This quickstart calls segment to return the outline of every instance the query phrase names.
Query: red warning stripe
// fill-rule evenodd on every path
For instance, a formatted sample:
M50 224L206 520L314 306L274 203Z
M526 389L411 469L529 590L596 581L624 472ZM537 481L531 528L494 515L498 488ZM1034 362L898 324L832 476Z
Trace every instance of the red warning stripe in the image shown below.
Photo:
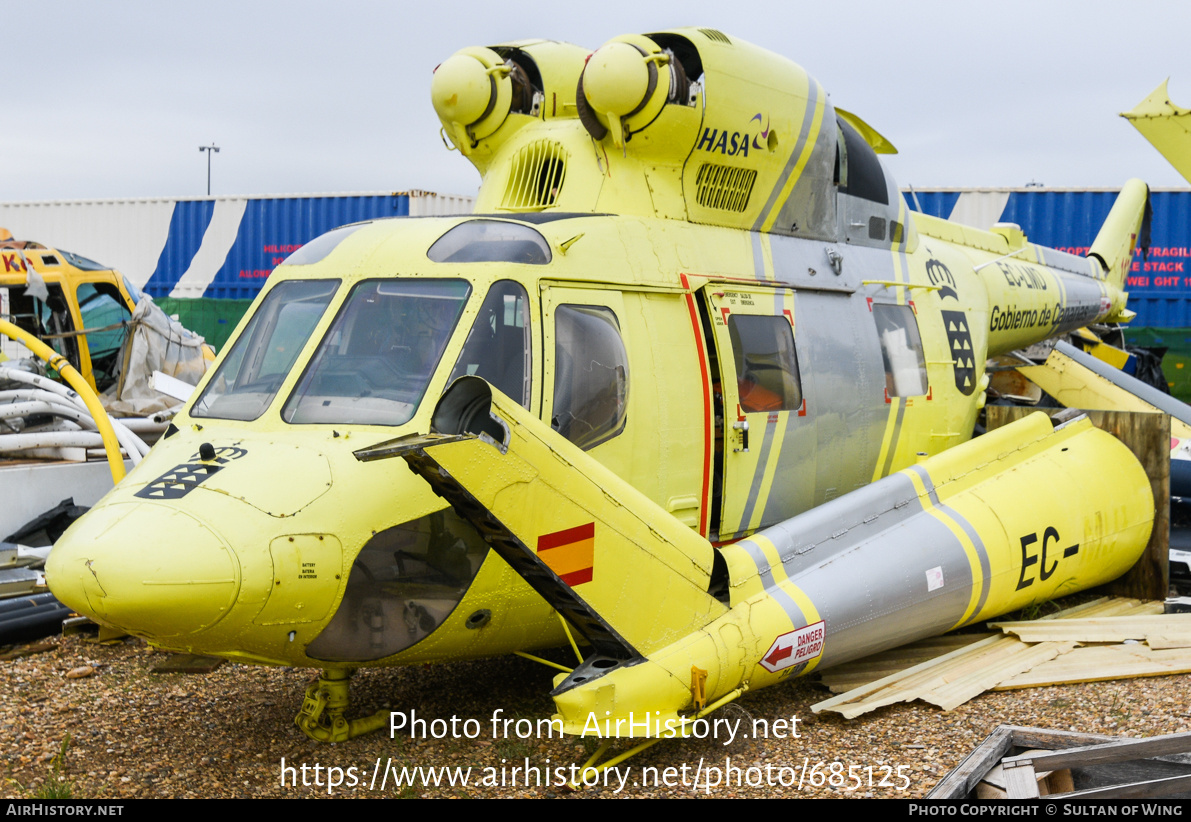
M592 580L594 567L594 522L539 536L537 547L539 558L569 586L575 586Z
M559 547L582 540L594 538L594 522L593 522L549 534L539 536L537 548L539 553L543 551Z

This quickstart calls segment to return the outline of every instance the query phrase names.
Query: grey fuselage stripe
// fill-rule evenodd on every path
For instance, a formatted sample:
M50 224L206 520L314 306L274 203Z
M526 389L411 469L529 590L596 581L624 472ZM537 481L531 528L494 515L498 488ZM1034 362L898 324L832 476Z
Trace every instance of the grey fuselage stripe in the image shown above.
M775 600L786 614L795 628L802 627L809 624L805 615L789 594L777 585L772 573L772 569L760 546L750 539L745 539L735 544L744 549L753 561L763 585L764 592ZM775 545L776 549L780 552L780 547Z
M896 397L897 407L894 425L881 475L883 477L889 475L896 450L897 443L904 416L906 405L906 399L903 397Z
M814 547L809 545L802 551L796 545L797 536L807 537L816 542L828 542L833 536L833 530L839 527L838 513L847 503L843 497L764 530L758 534L773 543L779 561L791 584L798 585L793 580L821 560L813 559ZM855 522L856 538L862 539L872 532L886 530L910 519L924 510L911 481L903 475L895 475L852 493L864 496L866 510L880 511L880 516ZM733 544L746 551L753 563L766 593L778 603L796 628L809 624L805 615L790 595L775 583L769 559L751 537Z
M763 442L746 502L741 517L741 521L736 533L741 533L748 530L753 511L759 495L760 489L763 484L764 476L777 426L775 422L771 422L767 414Z
M809 136L814 119L814 115L818 100L819 92L817 82L812 79L808 78L808 98L798 138L785 166L782 171L756 221L753 226L754 230L760 230L762 226L775 206L777 200L781 192L785 187L789 178L803 151Z
M754 262L754 278L759 281L764 281L768 279L765 272L762 241L760 232L754 230L751 233L751 239Z
M938 498L934 485L927 472L920 466L916 465L910 467L922 480L924 486L928 492L928 496L934 506L953 520L963 530L970 540L976 552L981 568L981 589L976 607L972 615L978 614L983 608L987 601L991 585L991 570L988 552L979 535L970 522L951 507L941 503Z

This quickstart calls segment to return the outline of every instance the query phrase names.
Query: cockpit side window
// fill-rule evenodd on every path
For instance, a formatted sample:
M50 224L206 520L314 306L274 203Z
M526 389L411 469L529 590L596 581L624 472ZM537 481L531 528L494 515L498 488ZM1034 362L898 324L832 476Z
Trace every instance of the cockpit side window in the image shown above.
M400 425L412 418L424 395L472 290L467 280L387 279L364 281L354 287L282 411L283 421L299 424L318 423Z
M493 285L484 301L469 333L463 349L452 371L448 383L461 376L468 375L479 376L528 409L531 396L531 347L528 296L524 288L516 282L504 280Z
M844 139L843 151L837 155L836 179L840 192L864 199L878 204L888 205L888 190L883 169L875 152L858 132L848 123L841 119L836 120Z
M269 292L191 410L191 416L250 421L258 418L270 404L339 286L339 280L284 281Z
M728 319L729 333L735 361L741 407L744 412L763 412L799 409L802 403L802 390L791 325L785 317L741 314L731 314Z
M605 307L560 305L555 312L555 375L552 426L569 440L584 450L588 450L620 433L626 423L628 391L628 359L614 311Z
M880 341L886 380L886 389L888 396L919 396L928 392L928 380L923 348L913 309L905 305L874 304L872 310Z

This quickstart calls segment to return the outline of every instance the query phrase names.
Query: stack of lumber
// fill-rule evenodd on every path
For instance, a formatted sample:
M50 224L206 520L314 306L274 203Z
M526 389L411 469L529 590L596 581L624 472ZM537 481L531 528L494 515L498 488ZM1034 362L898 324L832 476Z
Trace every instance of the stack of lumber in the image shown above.
M1191 614L1163 615L1164 603L1117 598L1102 598L1040 619L989 624L1001 633L948 635L907 646L825 671L821 680L837 695L811 707L817 713L829 709L851 718L885 705L921 699L949 711L988 690L1007 690L1027 687L1191 672Z

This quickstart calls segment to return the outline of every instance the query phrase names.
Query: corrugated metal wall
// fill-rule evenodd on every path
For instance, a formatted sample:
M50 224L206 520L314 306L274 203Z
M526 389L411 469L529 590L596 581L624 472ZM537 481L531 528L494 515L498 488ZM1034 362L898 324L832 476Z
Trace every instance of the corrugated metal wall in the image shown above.
M950 189L905 191L905 198L910 208L986 229L997 221L1018 223L1031 241L1081 255L1085 254L1117 196L1114 190L1016 189ZM1130 296L1129 308L1139 313L1132 326L1170 328L1191 326L1191 190L1158 190L1151 193L1153 215L1149 256L1136 255L1128 284Z
M0 203L0 224L18 237L69 250L115 268L153 297L250 299L255 296L274 267L294 250L320 234L343 224L386 217L470 213L475 198L412 191L400 192L264 197L222 197L185 200L79 201L40 203Z

